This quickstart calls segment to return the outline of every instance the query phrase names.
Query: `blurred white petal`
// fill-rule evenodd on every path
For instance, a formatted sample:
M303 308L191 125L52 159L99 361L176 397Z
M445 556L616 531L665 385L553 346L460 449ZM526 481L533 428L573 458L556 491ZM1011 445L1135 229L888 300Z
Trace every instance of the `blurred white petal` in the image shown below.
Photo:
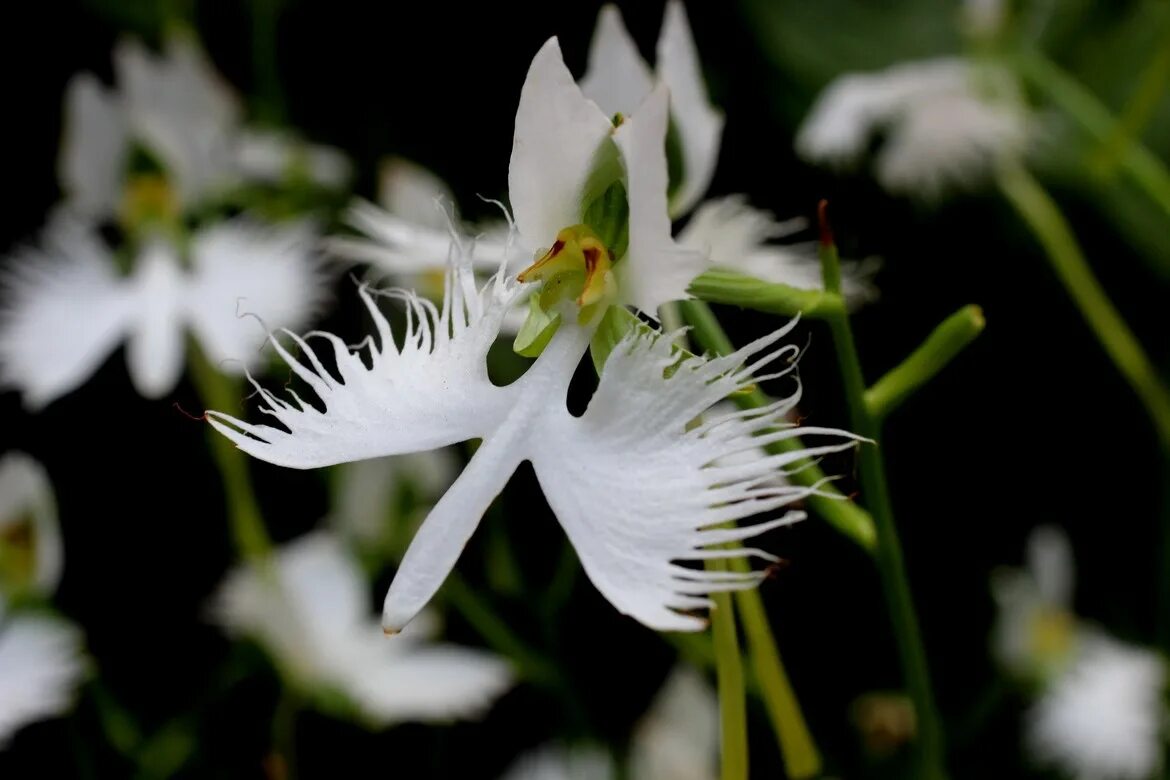
M90 218L100 218L117 213L122 198L122 181L129 151L128 130L119 96L104 88L92 74L82 73L72 78L66 88L62 138L58 164L60 182L67 201L78 213Z
M579 83L583 93L609 115L620 113L628 116L634 112L650 92L654 84L654 77L625 26L618 8L610 3L600 10L590 45L586 71Z
M5 615L0 607L0 747L6 745L16 731L28 724L64 714L72 707L76 691L85 673L81 633L76 628L61 619L40 615Z
M283 183L292 172L300 172L316 185L327 188L340 188L345 186L351 177L352 171L349 161L340 150L326 146L310 144L286 132L274 131L247 130L242 132L235 138L234 159L237 171L244 179L272 184Z
M186 292L176 250L168 244L156 241L148 246L137 260L132 282L135 287L135 314L129 330L126 352L127 365L132 381L140 394L148 398L158 398L170 392L182 374L185 351L183 321L184 296Z
M1084 641L1073 664L1052 685L1028 714L1026 741L1033 758L1040 763L1056 767L1069 776L1086 780L1143 780L1151 777L1161 764L1163 739L1167 722L1164 698L1166 678L1164 662L1157 654L1124 644L1105 636L1091 636Z
M383 208L395 216L414 224L446 232L451 222L458 219L457 204L450 188L436 175L422 166L405 159L396 157L385 162L379 170L378 202Z
M24 453L12 452L0 457L0 551L6 543L5 533L18 523L30 522L33 567L29 584L33 591L46 598L52 594L59 583L63 566L63 548L54 493L46 471L40 463ZM0 576L0 588L4 584Z
M640 780L716 780L719 776L719 743L720 735L718 698L712 686L694 668L679 666L670 674L647 714L639 722L631 744L631 776Z
M592 747L570 747L558 745L545 745L521 757L505 774L504 780L613 780L617 775L612 759L603 749Z
M722 112L712 106L707 95L697 51L683 3L679 0L671 0L667 4L657 49L657 70L670 91L670 111L680 139L683 162L683 178L671 200L671 211L675 216L687 213L707 191L717 163L724 120Z

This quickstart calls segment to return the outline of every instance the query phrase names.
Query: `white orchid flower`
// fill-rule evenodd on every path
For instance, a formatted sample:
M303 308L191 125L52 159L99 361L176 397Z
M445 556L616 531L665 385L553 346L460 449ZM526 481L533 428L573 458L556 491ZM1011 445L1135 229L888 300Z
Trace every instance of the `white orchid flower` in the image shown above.
M282 323L295 327L305 323L319 301L320 287L310 229L304 225L262 227L240 220L212 225L192 234L184 257L174 245L158 236L144 246L129 275L120 275L111 251L93 231L68 218L58 218L46 231L42 247L24 249L14 257L0 320L0 382L21 392L28 407L38 409L81 385L122 341L126 342L127 364L136 389L145 397L158 398L172 390L182 370L185 332L191 331L210 360L224 371L238 373L258 360L266 328Z
M215 616L231 633L250 637L262 645L293 684L310 693L320 694L326 704L330 694L341 694L371 725L382 726L405 721L439 721L480 716L513 682L513 674L505 660L487 652L428 640L435 627L423 619L402 635L388 640L372 615L367 586L355 561L336 537L317 531L278 550L271 569L245 565L231 572L218 593Z
M86 672L81 633L76 627L62 619L41 613L7 614L4 602L0 598L0 747L5 747L15 733L28 724L64 714L72 707L75 693Z
M680 666L672 672L646 714L636 727L631 741L628 777L644 780L714 780L718 779L719 735L718 701L714 690L694 669ZM611 780L619 776L611 757L602 749L584 746L572 748L560 745L546 745L519 759L505 775L505 780Z
M1072 665L1059 676L1027 714L1026 745L1034 761L1057 768L1066 776L1086 780L1144 780L1155 776L1161 765L1165 732L1168 722L1165 702L1166 670L1163 659L1154 652L1128 645L1101 634L1093 634L1082 641Z
M1071 544L1062 530L1054 526L1040 526L1027 539L1026 570L998 570L992 579L993 593L999 606L998 619L993 635L992 648L997 661L1014 676L1043 682L1064 669L1074 651L1078 633L1072 602L1075 575Z
M161 57L151 53L135 40L121 40L114 51L116 90L107 89L90 73L75 75L66 89L64 132L59 162L59 176L68 201L81 215L99 220L115 218L123 206L125 179L136 143L147 150L165 166L170 183L183 203L187 205L230 183L233 176L232 153L233 134L241 119L241 110L232 91L222 82L195 41L187 35L170 36Z
M12 452L0 457L0 598L30 592L47 598L57 589L63 568L63 548L54 495L46 472L41 464L24 453Z
M851 447L854 437L839 431L785 425L784 416L797 401L800 391L761 410L717 415L694 428L687 425L719 400L751 383L792 372L791 364L773 375L756 375L765 366L795 355L795 348L776 346L794 323L722 359L678 359L669 336L634 330L612 350L589 408L579 419L565 409L568 385L594 330L567 320L526 374L509 386L496 386L488 378L486 356L503 318L522 288L502 271L479 291L465 263L450 272L441 310L412 292L388 292L408 306L408 324L400 347L368 289L359 290L379 335L353 352L334 334L319 334L331 346L339 378L332 376L303 338L288 334L306 355L306 366L273 338L274 347L318 397L325 410L259 389L265 408L283 428L250 424L219 412L208 412L211 424L249 454L280 466L312 468L368 458L428 450L471 439L483 440L468 466L436 505L411 543L385 600L382 623L388 632L400 630L430 599L451 570L485 510L523 460L531 461L549 503L568 533L591 580L619 610L659 630L701 630L706 621L685 612L710 606L707 593L753 587L762 575L703 571L677 562L743 556L774 558L760 550L713 550L714 545L745 539L804 517L797 511L735 529L715 526L785 507L817 492L815 488L763 485L775 472L802 459ZM835 438L831 444L731 467L712 466L721 457L783 439L820 432Z
M808 222L800 217L779 223L771 213L750 206L743 195L732 195L721 198L709 200L700 205L678 236L679 244L704 252L709 258L712 265L733 270L763 281L782 284L800 289L823 289L822 272L815 241L784 245L773 243L805 229ZM870 280L878 265L875 260L842 263L842 288L847 303L854 306L876 298L878 293Z
M713 176L718 157L724 117L709 101L692 32L681 0L669 0L665 8L663 22L656 49L657 67L653 71L644 60L624 24L617 6L607 5L601 9L590 48L586 72L580 83L583 92L610 116L616 114L633 115L655 88L656 79L665 84L670 92L670 119L677 134L677 150L681 179L670 183L674 189L670 201L671 215L677 217L689 212L705 193Z
M817 100L799 131L795 146L800 154L811 161L844 167L855 165L868 149L871 139L884 130L884 142L876 157L876 179L889 191L934 200L954 189L971 187L985 179L998 159L1023 155L1031 137L1031 122L1014 81L1008 75L989 66L978 67L962 59L946 58L898 65L881 72L845 75L832 83Z

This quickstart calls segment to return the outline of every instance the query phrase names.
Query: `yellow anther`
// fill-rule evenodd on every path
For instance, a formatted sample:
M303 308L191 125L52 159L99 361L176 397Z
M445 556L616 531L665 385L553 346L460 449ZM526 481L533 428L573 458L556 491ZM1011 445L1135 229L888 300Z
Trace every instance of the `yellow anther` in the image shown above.
M519 282L544 281L547 289L554 285L575 297L578 307L590 306L616 294L616 282L612 273L613 259L611 252L587 225L576 225L560 230L552 246L529 267L518 275Z
M1052 609L1039 613L1032 619L1030 635L1030 648L1037 659L1044 663L1061 661L1073 646L1075 627L1073 618L1066 610Z

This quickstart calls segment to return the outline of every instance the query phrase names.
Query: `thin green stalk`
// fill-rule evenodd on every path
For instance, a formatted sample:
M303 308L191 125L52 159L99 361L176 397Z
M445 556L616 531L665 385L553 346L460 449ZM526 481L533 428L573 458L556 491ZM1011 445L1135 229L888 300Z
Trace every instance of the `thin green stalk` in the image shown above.
M1138 80L1138 84L1109 137L1104 142L1095 162L1096 171L1103 176L1110 175L1124 155L1129 144L1140 138L1154 111L1166 95L1167 80L1170 76L1170 19L1163 22L1163 33L1155 47L1154 52Z
M914 705L917 722L917 735L913 748L918 777L933 780L945 777L943 737L916 613L892 510L881 450L878 444L880 424L870 412L865 400L866 388L848 315L842 311L828 319L836 348L838 362L854 432L875 442L860 448L858 455L861 486L865 502L877 527L876 558L880 579L890 615L907 691ZM840 282L839 259L829 231L822 201L821 216L822 244L821 256L825 289L838 293Z
M805 500L813 510L839 531L868 551L873 551L876 543L876 533L873 520L868 513L826 484L821 484L819 491L834 497L812 496ZM704 351L719 355L728 355L735 350L707 304L697 300L688 300L678 303L683 316L692 327L691 336ZM806 487L825 482L826 476L820 468L806 461L798 464L789 478L792 482ZM760 408L772 400L757 387L734 395L730 399L743 409ZM796 437L769 445L765 448L771 455L803 449L804 445Z
M1037 53L1026 52L1018 55L1014 60L1018 70L1027 81L1044 93L1072 119L1078 124L1083 131L1099 144L1109 143L1112 139L1119 138L1119 164L1123 172L1169 215L1170 213L1170 172L1158 157L1133 137L1116 136L1117 119L1105 105L1074 78Z
M214 459L222 477L228 508L228 514L233 540L239 554L246 560L253 562L264 560L272 547L251 482L245 455L230 441L208 427L207 436ZM241 387L238 382L225 376L209 363L197 345L192 342L189 346L190 374L204 407L242 417Z
M269 761L277 761L279 766L271 772L272 777L282 780L296 780L298 774L296 754L297 738L297 720L301 705L298 695L287 687L284 687L277 702L272 721L271 734L272 748Z
M1152 362L1093 274L1069 226L1055 203L1039 183L1022 166L1005 166L999 170L998 183L1004 194L1044 248L1047 259L1090 328L1118 370L1140 399L1152 420L1163 449L1170 451L1170 391L1160 378Z
M711 617L719 700L721 731L721 780L748 780L748 757L745 683L731 596L727 593L716 593L711 596L715 604ZM707 568L714 571L727 570L723 560L707 561Z
M803 714L786 672L770 627L761 596L757 588L736 592L735 598L748 646L749 659L758 687L776 734L787 776L796 780L815 777L821 774L822 766L820 754L804 719ZM732 570L744 572L750 568L746 559L737 558L730 561Z
M283 121L285 109L278 64L278 20L280 0L251 0L252 50L256 97L257 119L275 126Z

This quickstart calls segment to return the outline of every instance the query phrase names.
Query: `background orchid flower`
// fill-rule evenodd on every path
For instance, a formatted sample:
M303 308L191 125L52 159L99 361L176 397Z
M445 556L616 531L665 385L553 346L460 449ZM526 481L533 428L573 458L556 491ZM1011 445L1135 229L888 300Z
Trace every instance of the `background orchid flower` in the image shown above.
M480 716L514 681L508 662L485 651L428 641L436 626L425 618L393 640L387 640L377 622L371 618L368 591L359 567L339 539L325 532L315 532L283 547L276 553L271 571L257 566L242 566L230 573L220 590L215 605L216 618L230 633L251 637L266 649L290 683L329 709L331 696L341 695L348 706L355 708L362 719L378 727L404 721L439 721Z
M505 776L505 780L608 780L622 776L647 780L714 780L718 777L719 737L718 703L714 690L694 669L681 666L672 671L648 710L636 727L631 740L628 774L619 775L612 759L605 751L595 748L546 745L520 758Z
M266 326L305 324L320 300L321 286L311 242L312 234L306 224L263 227L240 220L216 224L193 233L185 252L158 234L143 246L130 275L120 275L113 253L92 230L67 217L59 217L46 230L40 247L25 248L12 258L0 328L0 382L21 392L27 407L38 409L79 386L100 366L119 343L126 340L128 369L137 391L149 398L161 397L173 388L182 370L185 333L190 330L209 359L222 370L237 373L258 360Z
M29 592L43 598L51 596L60 581L63 565L63 549L55 499L47 474L41 464L24 453L10 452L0 459L0 598L6 595L10 598Z
M838 78L819 96L795 139L798 152L810 161L843 167L857 164L869 148L871 139L884 130L885 138L875 160L877 180L889 191L934 200L951 191L983 183L999 159L1023 156L1032 135L1032 125L1017 86L1009 75L991 65L977 66L960 59L948 58L897 65L879 73L852 74Z
M804 517L797 511L734 529L714 526L788 506L818 490L764 483L787 465L852 446L855 437L840 431L787 425L783 417L799 399L799 391L759 411L722 414L688 429L695 417L746 384L791 373L791 364L772 374L758 374L768 365L795 356L795 348L774 346L791 330L793 323L722 359L679 359L668 336L634 331L611 352L588 410L578 419L566 410L566 390L593 332L572 322L559 330L540 357L518 381L500 388L488 380L486 354L521 287L501 272L478 291L466 263L451 270L441 311L412 292L386 292L407 304L409 317L401 348L368 289L359 290L379 336L353 353L336 335L319 334L331 345L339 379L330 374L305 340L286 332L304 352L308 366L297 360L274 338L274 347L319 398L325 410L259 389L265 408L285 429L250 424L219 412L208 412L210 423L247 453L280 466L307 468L431 449L478 437L482 443L465 470L435 506L408 549L384 604L383 625L389 631L399 631L430 599L451 570L484 511L523 460L531 461L549 504L568 533L591 580L617 609L658 630L700 631L706 621L684 612L710 606L707 593L754 586L761 573L719 573L686 567L677 562L744 556L772 558L761 550L718 550L711 546L747 538ZM821 432L833 443L730 467L712 466L719 458L783 439Z

